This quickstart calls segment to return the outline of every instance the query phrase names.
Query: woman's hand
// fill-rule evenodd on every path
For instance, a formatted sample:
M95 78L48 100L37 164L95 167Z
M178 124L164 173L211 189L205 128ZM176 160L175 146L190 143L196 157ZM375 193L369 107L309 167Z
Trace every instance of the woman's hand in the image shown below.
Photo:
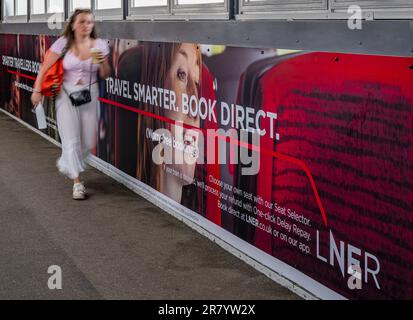
M98 49L94 48L92 52L92 63L97 64L99 64L99 74L100 78L105 79L109 76L110 72L110 68L107 57Z
M96 64L101 64L105 61L105 57L101 51L97 49L94 49L93 56L93 63Z
M100 65L99 66L99 75L101 79L106 79L109 77L111 70L108 60L108 57L101 54L99 60Z
M100 64L104 63L105 59L105 57L102 52L99 51L97 57L97 59L99 63Z
M42 94L38 92L33 92L31 96L31 101L33 105L33 109L32 107L33 111L41 101L42 99Z

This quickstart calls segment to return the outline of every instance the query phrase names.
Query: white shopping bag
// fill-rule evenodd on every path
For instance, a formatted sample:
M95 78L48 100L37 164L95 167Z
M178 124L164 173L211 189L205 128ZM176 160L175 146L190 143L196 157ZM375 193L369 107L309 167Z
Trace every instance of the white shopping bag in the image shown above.
M38 129L46 129L47 127L46 118L43 106L41 102L36 106L35 110L36 116L37 121Z

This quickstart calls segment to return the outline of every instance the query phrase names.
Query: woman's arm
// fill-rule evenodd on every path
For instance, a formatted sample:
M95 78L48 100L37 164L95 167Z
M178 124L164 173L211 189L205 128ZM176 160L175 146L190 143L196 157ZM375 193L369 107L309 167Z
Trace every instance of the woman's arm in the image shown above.
M98 47L97 59L100 64L99 67L99 77L102 79L106 79L110 75L111 69L108 58L110 51L109 47L105 40L101 39L97 39L96 43L97 49Z
M60 56L56 53L50 50L46 54L44 62L41 65L33 87L33 93L31 96L31 101L34 107L36 107L38 103L42 100L41 88L44 76L48 69L57 61Z
M57 61L60 56L54 52L50 50L49 50L45 57L45 61L41 64L35 83L33 87L35 92L40 92L44 76L48 69Z
M99 71L99 75L101 79L105 79L109 77L111 69L109 64L108 59L106 56L103 61L100 65Z

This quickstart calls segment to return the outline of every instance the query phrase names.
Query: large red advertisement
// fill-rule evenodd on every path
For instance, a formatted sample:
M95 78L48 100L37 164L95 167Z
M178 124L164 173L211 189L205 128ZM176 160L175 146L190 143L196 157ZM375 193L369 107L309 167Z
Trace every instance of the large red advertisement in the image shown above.
M206 220L219 227L221 237L226 234L238 237L237 249L250 254L264 265L319 296L328 297L330 291L350 299L411 299L413 295L413 216L413 58L316 52L245 48L187 43L166 43L119 39L108 40L111 50L109 58L112 68L111 77L100 81L99 129L94 155L151 188L153 192L197 216L201 227ZM31 88L45 52L56 37L1 34L1 107L34 126L35 119L30 106ZM46 133L58 140L53 102L46 100L48 125Z

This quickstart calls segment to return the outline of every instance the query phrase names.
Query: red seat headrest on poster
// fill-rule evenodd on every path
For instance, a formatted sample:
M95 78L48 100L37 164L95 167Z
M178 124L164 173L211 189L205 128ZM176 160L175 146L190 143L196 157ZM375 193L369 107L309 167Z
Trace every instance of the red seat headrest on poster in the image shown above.
M413 189L413 75L410 67L413 63L413 58L408 58L314 52L295 57L279 64L267 72L260 80L263 110L277 112L277 131L281 139L275 143L266 136L261 138L261 147L295 158L305 163L312 174L328 219L327 229L323 223L317 203L307 175L302 169L293 163L276 157L273 161L266 156L261 158L262 167L258 177L258 193L278 203L303 214L312 221L311 229L327 230L331 228L344 235L354 243L360 243L372 253L380 251L382 259L382 279L392 279L395 275L407 278L409 271L403 266L406 262L398 262L390 259L395 249L413 265L413 257L408 250L413 240L413 234L411 230ZM291 264L299 266L299 270L312 270L314 278L321 276L314 269L313 257L304 255L297 250L291 250L279 240L274 240L257 230L257 237L275 243L271 250L276 252L278 257ZM271 177L271 185L259 183ZM393 287L389 280L388 287Z

